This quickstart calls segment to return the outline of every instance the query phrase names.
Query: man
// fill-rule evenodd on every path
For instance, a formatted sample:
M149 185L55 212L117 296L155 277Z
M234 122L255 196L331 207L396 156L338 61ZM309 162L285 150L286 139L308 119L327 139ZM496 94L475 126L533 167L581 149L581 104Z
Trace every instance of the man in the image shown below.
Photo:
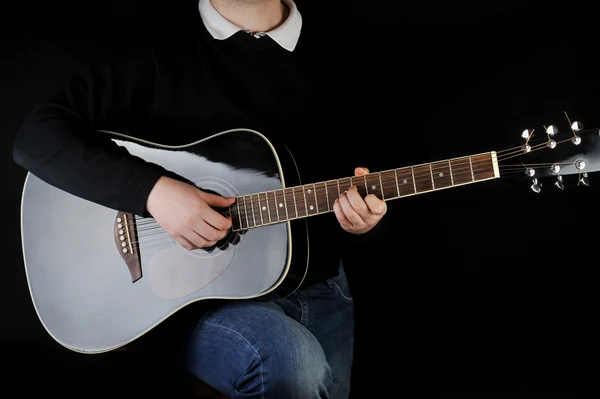
M175 240L188 249L212 246L231 228L231 220L212 209L231 205L236 199L209 194L170 176L163 168L130 155L96 130L135 127L139 138L165 144L185 144L199 139L190 129L211 133L242 126L258 130L268 137L286 142L296 153L300 166L318 165L304 169L306 182L347 176L345 159L354 157L342 126L344 92L337 79L336 51L327 49L327 40L311 19L304 20L293 0L199 0L194 36L162 46L152 46L150 51L131 51L128 56L110 63L93 66L73 76L69 84L54 97L33 110L22 125L15 142L14 157L17 163L51 184L105 206L142 215L151 215ZM182 362L191 374L233 398L345 398L349 395L354 336L353 305L343 264L351 264L350 249L377 240L387 208L385 202L372 195L362 198L354 186L335 201L333 217L309 218L311 266L303 287L291 296L263 302L236 301L218 305L196 318L182 339ZM369 173L365 168L355 168L355 175ZM333 145L322 138L330 134Z

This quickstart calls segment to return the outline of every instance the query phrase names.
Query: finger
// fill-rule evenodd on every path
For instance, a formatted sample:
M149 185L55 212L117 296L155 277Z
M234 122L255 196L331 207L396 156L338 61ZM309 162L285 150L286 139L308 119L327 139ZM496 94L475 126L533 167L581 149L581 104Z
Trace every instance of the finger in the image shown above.
M217 240L210 240L194 231L190 231L182 237L189 241L193 244L194 248L201 248L208 247L215 244Z
M366 220L372 216L371 212L366 204L355 186L351 186L347 193L348 200L355 212L359 214L363 220L367 221Z
M343 194L339 198L339 202L343 213L347 219L352 225L354 228L359 229L365 226L365 222L357 212L353 208L348 199L347 194Z
M351 222L347 219L342 210L339 202L339 198L334 201L333 209L337 219L341 226L346 230L353 230L353 226Z
M201 196L209 205L222 208L227 207L234 203L236 198L234 197L225 197L205 192L200 189Z
M354 169L355 176L362 176L370 173L369 170L369 169L362 167L358 167Z
M204 215L204 221L213 228L217 230L224 231L226 232L231 226L232 224L231 218L224 216L215 210L213 209L208 209Z
M227 234L227 230L222 230L216 229L205 221L200 221L194 225L193 230L194 232L202 237L208 241L217 241L223 238Z
M181 246L189 250L192 250L196 248L195 244L194 244L183 236L176 236L178 237L173 237Z
M365 197L364 201L367 206L372 214L379 216L383 216L387 210L387 203L377 197L373 194L370 194Z

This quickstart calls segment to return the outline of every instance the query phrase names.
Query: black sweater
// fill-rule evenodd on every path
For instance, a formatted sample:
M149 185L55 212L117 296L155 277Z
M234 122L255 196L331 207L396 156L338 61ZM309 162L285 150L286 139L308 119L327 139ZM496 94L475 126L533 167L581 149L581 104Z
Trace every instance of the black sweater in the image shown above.
M198 15L190 36L169 42L149 41L120 53L106 62L96 63L80 70L52 97L32 110L22 125L15 139L14 158L17 163L43 180L70 193L111 208L146 216L146 200L154 184L165 172L162 167L133 156L96 130L136 131L136 137L163 144L185 144L227 129L242 127L254 129L273 139L285 142L295 155L304 182L315 182L352 175L354 166L363 166L359 151L351 154L351 119L346 115L349 83L343 80L346 57L341 57L336 48L335 38L311 26L309 18L305 18L302 34L295 50L289 53L267 36L258 38L241 31L225 41L212 39ZM383 222L374 231L362 236L355 236L342 230L333 213L308 219L311 243L311 266L307 282L312 283L337 274L338 258L343 257L345 263L352 263L347 248L356 251L356 243L367 246L376 238Z

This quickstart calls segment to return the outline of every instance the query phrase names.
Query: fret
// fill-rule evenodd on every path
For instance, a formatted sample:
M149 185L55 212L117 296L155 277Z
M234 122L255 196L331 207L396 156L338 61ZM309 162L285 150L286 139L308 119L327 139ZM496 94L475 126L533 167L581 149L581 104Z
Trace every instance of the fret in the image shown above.
M471 156L469 156L470 169L471 173L472 181L475 181L475 179L473 171L472 160Z
M296 205L297 217L307 217L307 208L305 196L305 191L301 185L296 187L292 187L293 192Z
M429 163L424 165L414 166L413 168L416 188L415 192L420 193L434 190L431 172Z
M261 207L260 204L258 194L251 194L250 197L252 205L253 213L254 211L255 225L258 227L264 225L265 223L262 219Z
M435 184L433 176L432 166L430 162L429 166L430 176L431 176L432 188L435 189Z
M270 217L273 223L274 222L278 222L283 219L280 217L279 210L275 196L275 192L273 191L268 191L266 194Z
M326 189L325 182L321 182L314 185L315 189L315 196L317 204L317 209L318 213L322 213L330 211L329 204L328 194Z
M470 157L462 157L460 158L455 158L450 160L450 167L452 171L452 178L455 186L456 185L464 184L472 182L472 177L470 169Z
M259 194L252 194L250 199L253 199L257 217L260 222L261 226L266 224L265 220L263 220L263 217L262 206L260 202L260 198Z
M348 179L350 179L350 185L356 187L358 192L363 199L368 193L368 190L366 181L365 176L354 176Z
M450 160L448 160L447 163L448 163L448 167L450 172L451 184L454 185L454 182L452 174L452 169Z
M270 224L272 223L271 218L271 217L268 205L268 200L265 192L262 192L257 194L258 195L261 214L262 222L263 220L263 225Z
M252 204L251 196L249 194L248 196L244 196L245 206L246 211L248 216L248 226L249 228L257 226L256 219L254 215L254 210Z
M336 180L334 181L328 181L325 183L327 196L328 206L329 210L333 211L334 207L334 203L337 198L339 197L338 186L338 181Z
M232 224L232 230L235 231L240 230L242 227L241 216L238 208L239 204L239 203L236 202L229 207L229 213L231 218Z
M245 202L243 197L237 197L236 200L240 222L240 228L243 229L247 229L248 227L248 222L247 213L245 210Z
M495 177L494 170L494 166L491 152L486 154L483 154L471 157L474 159L472 161L474 165L474 180L477 181L488 179Z
M378 199L383 199L382 188L381 178L380 173L369 173L371 174L365 175L365 179L367 184L369 193L375 195Z
M286 210L288 214L288 219L290 220L295 219L299 217L297 209L296 199L294 194L293 187L284 189L284 199L286 206Z
M280 217L279 221L286 220L290 220L290 217L288 211L288 207L284 190L283 189L279 189L274 192L276 202Z
M396 170L390 170L380 173L382 192L382 196L386 199L390 199L399 197L399 193L398 182L396 178Z
M417 189L415 175L414 171L414 167L411 167L412 179L412 181L414 189L414 193L416 194L418 192Z
M406 168L397 169L395 170L397 177L399 197L404 196L415 194L416 185L413 178L414 174L411 166Z
M313 215L318 213L317 199L316 197L314 184L311 184L303 186L304 192L304 196L306 207L307 215Z
M348 191L348 190L352 184L351 179L352 178L341 178L343 179L338 179L338 180L340 195Z
M448 161L442 161L440 162L436 162L431 164L431 170L434 182L435 189L440 189L452 186L452 179Z

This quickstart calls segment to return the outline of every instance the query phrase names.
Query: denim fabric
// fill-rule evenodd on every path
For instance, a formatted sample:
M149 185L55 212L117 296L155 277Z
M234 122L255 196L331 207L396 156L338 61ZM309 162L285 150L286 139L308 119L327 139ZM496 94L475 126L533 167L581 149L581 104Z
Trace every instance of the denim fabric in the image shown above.
M354 328L353 303L345 273L340 264L340 274L333 278L300 290L287 297L266 301L237 301L229 302L203 315L191 332L185 345L182 360L187 370L193 375L232 398L248 398L306 399L321 398L343 399L349 396L351 367L353 358Z

